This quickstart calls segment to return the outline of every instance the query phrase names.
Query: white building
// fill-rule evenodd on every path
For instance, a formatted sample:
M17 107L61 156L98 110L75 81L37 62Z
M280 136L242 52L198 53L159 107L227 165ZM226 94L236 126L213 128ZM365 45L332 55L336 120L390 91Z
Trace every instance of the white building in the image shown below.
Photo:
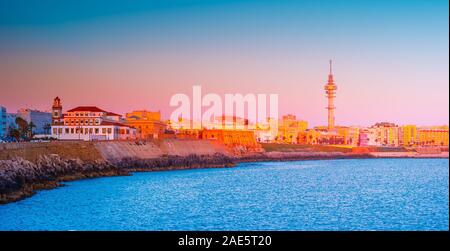
M54 101L53 107L51 133L54 138L61 140L83 140L87 141L96 140L121 140L136 139L136 129L121 123L121 115L105 111L95 106L80 106L70 110L63 114L60 100L57 96Z
M380 122L366 129L367 137L367 145L372 146L378 146L395 147L399 145L399 133L400 131L398 126L392 123L384 122Z

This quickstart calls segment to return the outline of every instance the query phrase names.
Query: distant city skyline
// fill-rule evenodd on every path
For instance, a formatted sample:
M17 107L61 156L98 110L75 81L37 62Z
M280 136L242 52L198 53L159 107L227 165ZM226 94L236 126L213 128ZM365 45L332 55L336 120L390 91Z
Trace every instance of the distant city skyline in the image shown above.
M322 87L327 83L329 58L333 60L334 80L339 89L335 101L335 125L370 126L377 122L386 121L398 124L435 125L449 124L449 78L448 1L323 1L136 1L132 4L119 1L79 1L76 5L55 1L17 1L0 3L0 105L14 113L20 108L32 108L49 111L54 97L60 96L64 110L84 105L91 105L122 114L139 109L160 110L165 120L173 110L169 105L170 97L177 93L191 93L193 85L201 85L206 93L279 93L279 115L292 114L310 123L310 127L327 124L327 100Z

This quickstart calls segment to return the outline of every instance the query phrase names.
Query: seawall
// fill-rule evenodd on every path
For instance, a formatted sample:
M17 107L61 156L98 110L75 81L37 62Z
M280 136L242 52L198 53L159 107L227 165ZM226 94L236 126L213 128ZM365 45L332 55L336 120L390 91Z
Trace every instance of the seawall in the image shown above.
M114 163L119 162L124 159L151 159L160 158L168 156L208 155L221 154L230 155L228 149L224 146L213 141L205 140L194 140L182 139L184 140L167 139L167 140L143 142L120 141L112 142L98 142L94 143L95 149L99 152L103 159Z
M124 158L151 159L166 156L186 156L194 154L199 155L212 155L218 153L229 155L231 154L226 147L213 141L205 140L184 140L166 139L168 140L142 142L128 141L99 141L95 142L75 141L31 142L0 144L0 160L9 160L15 157L19 157L32 162L36 162L40 156L54 154L66 159L80 159L83 161L93 161L100 160L113 162L117 162Z

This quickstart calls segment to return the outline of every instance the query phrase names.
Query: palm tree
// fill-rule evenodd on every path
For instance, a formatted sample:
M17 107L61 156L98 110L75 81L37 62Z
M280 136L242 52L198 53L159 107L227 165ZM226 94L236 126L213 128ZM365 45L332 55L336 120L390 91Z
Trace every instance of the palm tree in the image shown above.
M36 128L36 126L32 121L28 124L29 132L28 130L29 135L28 136L30 140L33 136L33 128Z
M16 119L15 121L18 127L18 129L17 129L20 135L20 138L24 139L27 138L29 130L29 127L27 121L20 117L16 117Z
M50 134L51 126L49 123L46 123L43 128L45 130L46 134Z
M10 129L9 136L13 138L17 141L20 141L21 137L21 133L19 129L12 129L11 131Z

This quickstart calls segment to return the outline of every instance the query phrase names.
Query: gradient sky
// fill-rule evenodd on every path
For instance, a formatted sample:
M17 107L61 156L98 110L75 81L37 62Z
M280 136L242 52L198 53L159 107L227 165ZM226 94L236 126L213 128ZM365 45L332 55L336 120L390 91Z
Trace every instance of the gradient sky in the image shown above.
M170 97L176 93L185 93L191 96L193 84L201 85L204 93L279 93L279 114L292 113L314 125L326 124L326 100L323 87L327 79L329 58L333 59L335 80L338 87L336 103L336 122L340 125L370 125L381 120L401 124L436 125L449 124L449 16L447 0L363 1L359 0L257 1L156 1L79 0L75 1L1 0L0 5L0 105L6 106L10 113L25 106L49 111L53 97L60 96L65 110L81 105L93 105L122 114L133 109L161 110L166 119L174 109L169 106Z

